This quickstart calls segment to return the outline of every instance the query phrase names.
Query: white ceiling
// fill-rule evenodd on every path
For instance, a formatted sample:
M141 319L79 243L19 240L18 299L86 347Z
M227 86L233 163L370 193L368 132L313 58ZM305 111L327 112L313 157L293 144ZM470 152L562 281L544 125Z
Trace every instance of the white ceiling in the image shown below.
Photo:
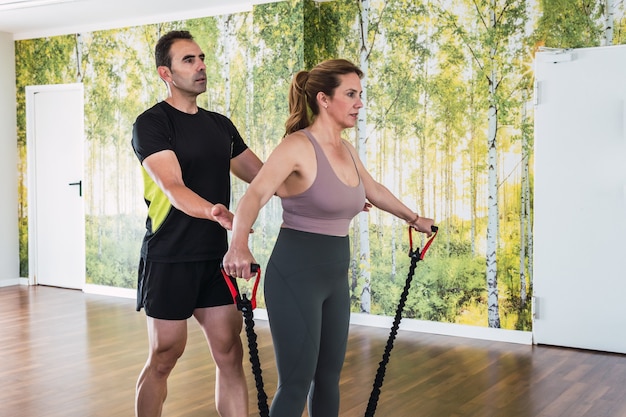
M52 4L52 0L0 0L0 32L12 33L15 40L36 38L68 34L83 31L91 31L125 27L154 23L224 14L251 10L253 4L273 2L278 0L83 0L66 0L62 3ZM6 9L14 6L20 7L8 10Z

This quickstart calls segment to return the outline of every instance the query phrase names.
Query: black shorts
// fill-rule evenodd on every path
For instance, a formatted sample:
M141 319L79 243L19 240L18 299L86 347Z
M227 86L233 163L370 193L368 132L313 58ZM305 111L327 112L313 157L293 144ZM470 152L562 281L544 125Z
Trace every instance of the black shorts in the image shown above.
M194 309L234 304L233 298L222 274L219 260L173 263L148 261L142 258L139 263L137 294L137 312L144 308L146 315L157 319L184 320L192 316ZM236 287L236 281L231 279Z

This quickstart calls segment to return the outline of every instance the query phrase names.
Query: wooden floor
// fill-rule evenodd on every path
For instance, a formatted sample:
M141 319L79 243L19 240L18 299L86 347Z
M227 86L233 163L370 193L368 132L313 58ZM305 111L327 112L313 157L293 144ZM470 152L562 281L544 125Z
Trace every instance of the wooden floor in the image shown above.
M376 415L385 417L626 417L626 356L622 355L543 346L530 346L400 331L388 367ZM134 382L147 357L144 313L134 312L134 300L86 294L77 291L45 287L12 286L0 289L0 417L133 417ZM196 324L190 321L190 335L187 349L170 378L169 393L164 412L165 417L216 416L213 399L214 368L203 338ZM341 417L364 416L374 377L390 330L352 325L341 387ZM256 327L266 392L272 398L276 382L271 342L266 321L256 320ZM246 352L246 366L250 391L250 416L257 415L256 394Z

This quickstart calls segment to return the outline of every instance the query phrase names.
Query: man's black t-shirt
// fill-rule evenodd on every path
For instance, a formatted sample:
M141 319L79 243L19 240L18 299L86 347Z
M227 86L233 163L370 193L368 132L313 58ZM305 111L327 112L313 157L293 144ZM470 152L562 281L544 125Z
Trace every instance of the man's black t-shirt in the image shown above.
M182 112L163 101L138 116L133 127L132 146L140 162L152 154L164 150L172 150L176 155L180 164L185 185L200 196L212 203L221 203L228 207L230 198L230 160L248 149L233 123L226 116L199 108L198 114L190 114ZM170 262L182 262L221 259L227 250L227 231L217 223L209 220L191 217L172 206L163 192L142 167L144 182L144 198L148 206L146 230L141 250L142 257L151 261Z

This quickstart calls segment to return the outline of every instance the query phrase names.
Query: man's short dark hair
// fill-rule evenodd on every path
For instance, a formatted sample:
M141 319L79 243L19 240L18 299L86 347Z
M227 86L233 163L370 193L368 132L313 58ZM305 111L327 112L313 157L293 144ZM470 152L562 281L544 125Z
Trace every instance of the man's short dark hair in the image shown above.
M178 40L185 39L189 40L193 40L193 37L189 31L181 30L174 30L176 31L171 31L162 36L158 41L155 47L155 60L157 68L160 66L165 66L171 69L171 61L170 50L173 43Z

